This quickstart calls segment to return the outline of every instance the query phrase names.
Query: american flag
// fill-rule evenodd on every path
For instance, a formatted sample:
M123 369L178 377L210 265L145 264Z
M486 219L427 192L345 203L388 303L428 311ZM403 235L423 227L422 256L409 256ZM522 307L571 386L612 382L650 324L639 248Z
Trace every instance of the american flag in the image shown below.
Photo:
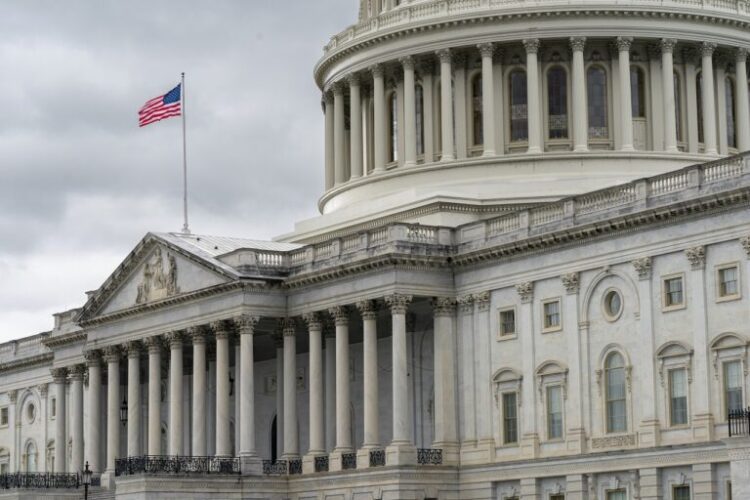
M178 84L177 86L165 94L154 98L147 101L139 111L139 128L164 119L181 115L181 84Z

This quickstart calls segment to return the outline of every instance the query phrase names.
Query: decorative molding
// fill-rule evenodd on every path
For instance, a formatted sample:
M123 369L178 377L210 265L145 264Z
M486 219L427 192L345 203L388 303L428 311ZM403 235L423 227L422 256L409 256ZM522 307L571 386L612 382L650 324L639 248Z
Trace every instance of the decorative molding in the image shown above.
M310 312L312 313L307 313L302 316L303 321L305 322L307 326L309 331L322 331L323 327L323 320L321 317L320 313L314 312Z
M167 333L164 337L166 342L171 349L181 348L183 344L183 331L172 331Z
M296 337L296 323L294 318L283 318L279 320L279 324L283 337Z
M522 42L524 46L525 50L527 54L538 54L540 46L540 39L523 39Z
M365 300L357 303L356 306L359 311L361 315L363 320L373 320L377 318L377 303L372 300Z
M673 53L675 48L677 44L677 40L670 38L663 38L660 42L660 48L662 54L667 53Z
M56 368L52 368L50 371L53 379L54 384L65 384L67 379L68 373L68 369L65 367L60 367Z
M88 367L96 366L100 366L102 358L102 354L100 350L92 349L90 350L85 350L83 353L86 363Z
M515 285L516 291L522 303L529 303L533 300L534 284L533 282L524 282Z
M451 317L455 315L456 307L456 302L454 298L444 297L436 297L431 300L431 305L433 309L433 313L435 317L442 316L446 316Z
M633 41L633 37L618 37L616 40L616 45L619 52L630 51Z
M747 61L748 53L748 48L743 47L739 47L735 49L735 61L738 62L745 62Z
M748 259L750 259L750 236L744 236L746 237L741 237L739 241Z
M476 307L478 311L482 312L488 310L489 308L491 296L490 291L484 291L473 295L473 300Z
M586 41L586 37L570 37L569 41L571 49L575 52L578 51L582 52L584 50Z
M121 355L121 351L120 346L116 345L111 345L103 348L103 358L106 363L112 363L119 362Z
M210 327L213 332L216 339L228 339L232 333L228 323L226 320L218 320L210 323Z
M136 339L132 341L128 341L125 345L124 349L128 358L139 358L141 354L142 350L142 343Z
M703 42L700 47L700 52L702 57L712 57L717 47L717 43L707 42Z
M495 43L482 43L477 45L479 51L482 58L492 58L494 54L495 50Z
M358 73L354 72L347 75L347 82L349 83L350 87L357 87L361 85L361 79Z
M46 337L42 342L47 348L53 349L76 343L83 341L85 342L87 338L87 333L82 330L75 331L60 335L50 336Z
M234 324L237 330L240 335L253 335L258 324L260 320L259 316L248 314L241 314L233 319Z
M83 380L86 372L86 368L84 364L76 364L71 366L69 370L70 377L71 381L76 380L84 381Z
M349 323L349 308L346 306L336 306L329 309L329 314L334 318L334 322L336 326L347 326Z
M447 63L451 63L452 61L451 54L451 50L449 49L441 49L435 52L435 53L439 60L441 64Z
M610 436L591 439L591 445L592 449L632 447L636 445L636 436L633 434L629 434L625 435Z
M12 390L8 391L9 399L11 404L16 404L17 402L18 391L14 389L15 390Z
M411 56L406 56L399 58L399 61L405 70L409 70L413 71L415 68L415 61L413 57Z
M650 279L651 275L651 257L643 257L632 261L632 264L638 276L639 280L646 280Z
M137 296L134 304L142 304L170 297L179 294L180 291L177 285L177 265L175 256L169 252L167 255L167 268L165 273L165 263L161 246L156 246L154 253L149 260L145 262L141 282L137 288Z
M701 270L705 268L705 262L706 258L705 253L705 246L695 246L685 250L685 255L690 263L693 270Z
M42 383L37 386L37 388L42 398L46 398L48 395L49 388L49 384L47 383Z
M412 300L412 295L394 294L385 297L385 302L387 306L391 311L392 314L406 314L409 305Z
M474 306L474 296L470 294L466 294L468 295L463 295L458 297L457 302L458 307L461 314L469 314L473 312Z
M157 354L161 353L162 346L164 342L162 336L156 335L144 339L144 343L147 349L149 354Z
M383 78L385 73L384 66L381 64L375 64L370 67L369 70L374 78Z
M578 293L580 287L579 278L579 272L571 272L573 273L568 273L561 276L561 280L563 285L566 290L567 294L574 294Z

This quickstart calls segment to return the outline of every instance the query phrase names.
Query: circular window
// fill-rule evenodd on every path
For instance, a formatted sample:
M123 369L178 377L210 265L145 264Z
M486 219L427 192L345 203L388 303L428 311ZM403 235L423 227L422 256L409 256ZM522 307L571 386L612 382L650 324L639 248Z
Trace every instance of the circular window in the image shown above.
M27 405L26 412L26 416L29 423L31 423L34 421L36 414L36 409L34 404L32 403L31 403Z
M623 302L621 294L615 290L610 290L605 293L603 302L604 314L609 321L614 321L618 319L622 312L623 306Z

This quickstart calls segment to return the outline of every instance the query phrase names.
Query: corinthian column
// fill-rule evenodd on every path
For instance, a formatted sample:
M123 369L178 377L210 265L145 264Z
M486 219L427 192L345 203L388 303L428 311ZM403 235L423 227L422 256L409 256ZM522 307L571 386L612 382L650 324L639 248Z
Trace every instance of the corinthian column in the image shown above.
M348 79L350 91L350 170L352 179L361 177L363 174L363 145L361 95L360 79L358 74L351 74Z
M240 415L240 455L243 459L243 473L250 461L257 461L255 438L254 366L254 331L260 318L244 314L235 319L235 323L240 335Z
M88 454L87 458L90 468L94 473L98 473L102 472L101 463L101 402L101 356L99 351L91 350L84 353L86 359L89 374L88 397L88 415L87 438L86 443L88 447Z
M633 136L632 102L631 89L630 62L630 49L633 39L626 37L617 37L617 44L619 55L618 61L619 65L620 90L621 142L621 151L634 151Z
M335 177L334 138L334 101L331 92L325 92L323 96L323 103L325 114L325 190L331 189L334 185Z
M334 158L335 180L335 185L343 184L346 180L345 175L345 109L343 88L342 84L338 83L334 86Z
M66 432L66 383L68 372L67 368L53 368L51 372L53 379L56 402L55 440L54 469L54 473L62 473L66 472L66 451L67 447Z
M445 463L458 463L458 441L456 407L455 364L454 355L456 351L455 330L455 318L456 304L452 298L438 298L433 301L434 321L434 372L435 414L435 442L433 447L443 449Z
M454 153L455 148L454 143L453 117L452 66L451 53L449 49L443 49L436 52L440 62L441 74L441 126L442 150L441 161L445 162L455 160Z
M183 415L183 407L182 403L183 389L183 341L181 332L171 332L166 336L170 346L170 371L169 375L170 383L170 388L169 443L169 451L170 455L183 455L182 437Z
M526 66L527 70L528 138L528 152L534 154L542 152L541 143L541 111L540 104L538 54L540 43L539 39L525 39L523 42L527 56Z
M394 294L385 298L387 306L391 309L392 323L392 400L393 422L392 442L386 449L386 465L407 465L416 463L416 449L413 442L411 423L409 416L409 409L408 386L404 382L408 377L407 351L406 313L412 297L406 295Z
M404 96L405 108L404 112L405 132L405 165L407 167L416 165L416 106L415 83L415 63L412 57L408 56L400 59L404 70Z
M484 147L483 156L487 157L496 155L495 107L494 100L495 91L494 78L494 65L493 58L495 47L493 43L483 43L478 46L482 60L482 86L483 126L483 137Z
M297 428L296 381L296 330L295 323L293 319L288 318L282 321L282 328L284 347L284 433L284 450L283 457L288 460L299 458L299 444Z
M674 83L673 52L677 42L675 39L661 39L662 75L664 114L664 144L666 152L677 152L677 127L675 106L679 105L675 102Z
M140 438L141 434L140 421L140 413L141 409L140 398L140 365L141 343L137 341L130 341L126 346L128 361L127 413L128 411L127 434L127 457L134 457L140 456Z
M216 428L216 456L223 457L231 456L231 442L229 430L230 425L229 382L229 343L230 331L228 326L225 321L217 321L210 324L215 333L216 341L216 418L215 422Z
M304 315L304 320L307 324L309 336L309 428L309 450L303 465L307 472L314 472L314 457L325 454L324 429L324 401L323 378L324 374L322 344L322 325L320 317L316 312Z
M83 410L83 380L85 372L85 365L74 365L70 371L71 386L70 390L71 410L71 415L70 432L72 440L72 446L71 463L68 468L70 473L75 473L83 470L84 466L84 433Z
M148 438L147 455L161 455L161 356L162 338L159 336L153 336L145 339L145 344L148 350L149 362L148 389Z
M736 87L737 143L739 151L742 152L750 150L750 111L749 96L746 60L747 62L748 49L739 47L736 51Z
M702 100L704 143L705 154L718 155L717 146L716 117L714 82L713 55L716 48L716 43L704 42L701 47L702 65Z
M192 342L193 348L193 372L192 377L193 381L192 394L193 392L192 405L192 443L191 454L194 456L207 456L206 423L206 405L207 381L206 358L206 333L203 327L196 326L188 328L187 333Z
M371 68L373 80L374 118L373 117L374 140L374 173L385 172L386 154L386 120L385 97L384 69L382 65L378 64Z
M348 308L344 306L330 308L330 314L335 318L336 334L336 444L332 454L330 464L331 470L341 470L341 454L352 452L351 431L350 396L349 369L349 329Z
M586 83L584 57L585 37L570 37L570 45L573 53L572 70L573 116L574 152L588 152L588 135L586 93Z
M109 346L104 349L104 359L107 364L108 373L107 376L107 408L108 412L107 425L107 453L106 472L110 474L114 474L115 461L119 454L120 432L121 423L119 417L120 395L120 376L119 372L120 350L118 346Z
M378 360L377 337L377 311L375 301L368 300L357 304L363 321L363 369L364 391L364 439L363 450L367 450L380 447L378 414L379 410L378 397ZM363 459L369 458L365 453ZM364 460L366 464L370 460Z

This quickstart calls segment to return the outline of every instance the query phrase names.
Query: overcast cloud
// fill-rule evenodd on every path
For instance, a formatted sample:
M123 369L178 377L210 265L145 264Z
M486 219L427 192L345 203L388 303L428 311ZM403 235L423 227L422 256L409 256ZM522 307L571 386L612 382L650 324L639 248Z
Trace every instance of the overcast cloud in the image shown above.
M138 129L136 111L146 100L163 93L178 83L180 72L186 72L191 229L196 233L268 239L291 230L295 220L314 216L323 181L323 125L319 92L312 80L312 69L330 36L356 20L357 0L45 0L1 0L0 5L0 342L52 329L52 313L83 305L86 290L96 289L148 231L175 231L181 229L181 120L173 119Z

